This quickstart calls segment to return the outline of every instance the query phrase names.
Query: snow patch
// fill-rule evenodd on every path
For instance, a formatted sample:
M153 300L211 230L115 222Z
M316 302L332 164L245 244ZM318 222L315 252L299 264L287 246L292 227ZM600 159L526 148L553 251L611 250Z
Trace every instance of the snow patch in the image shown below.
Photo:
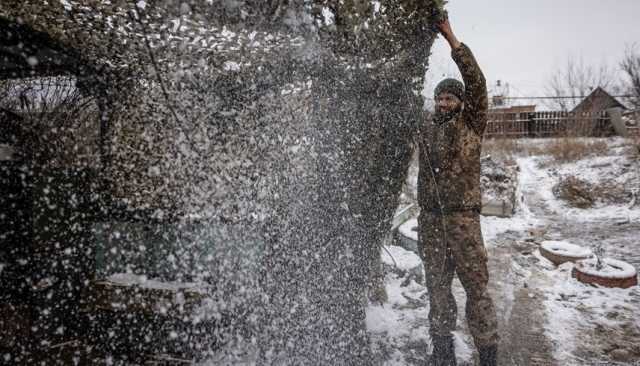
M399 230L400 234L415 241L418 241L418 233L417 229L418 227L418 223L417 218L412 218L405 222L404 224L400 225Z
M392 245L385 246L385 250L383 250L381 255L383 263L392 266L396 266L402 270L407 270L418 267L422 266L422 261L416 254L401 247Z
M511 231L523 232L532 227L536 226L536 222L526 218L525 216L517 215L510 218L503 218L491 216L480 216L481 225L481 229L485 243L486 244L495 243L499 235Z
M366 313L366 324L369 331L377 333L388 333L392 330L397 329L397 325L400 321L400 314L392 309L391 307L377 306L368 306Z

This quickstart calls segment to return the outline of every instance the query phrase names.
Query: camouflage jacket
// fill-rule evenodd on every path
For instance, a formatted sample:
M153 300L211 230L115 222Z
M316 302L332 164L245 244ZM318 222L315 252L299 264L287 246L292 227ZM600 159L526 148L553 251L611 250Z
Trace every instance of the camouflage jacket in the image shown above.
M486 126L488 103L487 91L485 78L469 48L463 44L452 52L452 57L460 69L465 86L464 105L462 111L449 121L439 125L428 117L420 129L418 145L420 151L418 185L418 201L422 210L430 211L437 214L473 210L479 211L481 207L480 176L480 160L482 137Z

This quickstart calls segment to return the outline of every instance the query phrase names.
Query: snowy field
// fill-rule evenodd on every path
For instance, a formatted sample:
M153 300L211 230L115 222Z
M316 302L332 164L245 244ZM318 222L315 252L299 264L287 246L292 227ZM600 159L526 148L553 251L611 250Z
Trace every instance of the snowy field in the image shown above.
M571 277L572 262L557 267L539 254L538 247L543 241L566 241L593 250L601 243L607 257L626 261L640 270L640 205L624 200L616 203L596 201L592 207L583 209L573 207L553 194L553 187L564 177L571 175L595 185L612 184L632 192L640 187L638 156L631 153L630 142L619 138L606 139L606 150L584 156L572 161L554 161L554 157L540 154L542 144L558 143L551 140L527 140L518 142L518 147L508 158L519 167L518 200L520 205L512 218L482 217L482 232L489 252L490 290L497 306L501 334L500 357L501 364L572 365L640 365L640 289L636 286L626 289L611 289L583 284ZM373 349L385 357L387 365L405 365L422 364L430 352L428 330L428 294L423 284L422 263L416 254L396 246L391 246L381 254L385 265L388 300L385 304L371 304L367 310L367 324L372 336ZM454 282L454 292L458 305L458 325L455 334L457 356L460 364L474 364L474 348L464 320L465 295L457 278ZM531 154L529 147L536 147L537 154Z

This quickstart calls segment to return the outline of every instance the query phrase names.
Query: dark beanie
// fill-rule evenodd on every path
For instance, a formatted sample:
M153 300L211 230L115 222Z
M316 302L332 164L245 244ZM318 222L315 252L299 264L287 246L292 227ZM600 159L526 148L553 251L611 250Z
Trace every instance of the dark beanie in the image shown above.
M458 80L452 78L448 78L443 80L439 83L435 89L434 94L436 97L443 92L447 92L452 94L456 96L461 100L463 99L464 91L464 84Z

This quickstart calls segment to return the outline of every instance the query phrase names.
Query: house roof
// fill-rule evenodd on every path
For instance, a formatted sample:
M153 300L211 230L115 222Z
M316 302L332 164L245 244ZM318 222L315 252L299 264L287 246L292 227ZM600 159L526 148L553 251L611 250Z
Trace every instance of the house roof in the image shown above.
M574 108L571 112L596 112L611 108L617 108L628 109L622 103L608 93L601 87L598 87L594 90Z

